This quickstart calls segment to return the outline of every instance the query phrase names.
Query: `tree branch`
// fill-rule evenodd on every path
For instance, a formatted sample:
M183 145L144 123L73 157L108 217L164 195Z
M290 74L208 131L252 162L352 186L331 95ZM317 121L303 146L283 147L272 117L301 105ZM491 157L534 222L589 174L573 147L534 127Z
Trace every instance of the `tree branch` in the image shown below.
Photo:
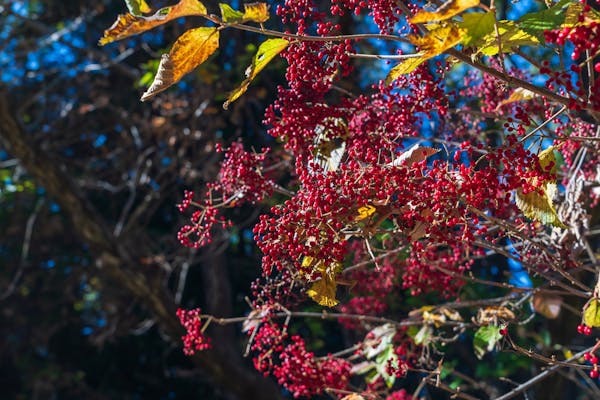
M152 287L145 275L138 272L138 265L130 247L122 245L128 241L114 236L97 212L79 190L65 170L58 165L56 161L29 140L27 135L17 122L9 107L10 102L6 93L0 92L0 141L21 163L33 178L46 189L48 194L58 202L72 223L73 228L90 247L97 258L96 265L102 276L128 293L148 310L158 322L161 328L172 338L178 338L185 333L175 315L176 305L170 295L164 289ZM207 375L213 381L241 399L281 399L280 391L273 382L269 382L237 360L226 357L221 351L210 350L194 355L194 361Z

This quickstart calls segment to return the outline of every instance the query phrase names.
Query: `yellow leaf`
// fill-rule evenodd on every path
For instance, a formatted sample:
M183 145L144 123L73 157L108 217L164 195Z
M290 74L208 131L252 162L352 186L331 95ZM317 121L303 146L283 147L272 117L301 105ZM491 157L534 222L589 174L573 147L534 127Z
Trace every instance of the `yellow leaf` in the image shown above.
M403 61L391 69L386 78L386 84L389 84L397 79L401 75L408 74L416 69L420 65L430 57L420 56L417 57L409 58Z
M234 9L227 4L221 3L219 5L221 11L222 19L223 21L228 23L237 22L242 22L243 20L244 13L241 12Z
M131 14L136 15L146 14L151 12L151 9L145 0L125 0L128 8Z
M367 205L367 206L360 207L358 210L358 214L355 218L355 221L359 221L367 218L373 214L375 213L376 209L375 207L371 205Z
M255 22L260 23L266 22L269 18L268 7L266 3L260 2L254 3L248 3L244 4L244 12L243 17L244 21L251 21Z
M284 39L277 38L275 39L268 39L260 45L251 65L246 71L246 78L239 87L229 94L227 101L224 103L223 108L227 109L230 103L231 103L240 97L245 92L252 81L266 66L271 60L288 46L289 42Z
M461 28L466 30L465 37L462 43L466 46L469 46L475 42L479 41L482 38L493 31L495 22L496 21L494 12L489 12L485 13L470 13L462 15L463 21L456 24Z
M541 184L542 193L537 190L524 194L522 189L517 190L516 199L516 204L526 217L540 222L544 224L549 224L563 229L567 228L561 221L552 203L552 199L556 191L556 179L557 165L554 153L554 145L538 154L538 161L543 170L549 173L553 176L553 180L547 180ZM536 185L537 181L530 181L531 184Z
M560 220L556 211L553 206L551 201L546 194L540 194L536 191L525 194L522 193L522 190L518 190L516 198L516 204L526 217L540 222L544 224L550 224L564 229L566 227Z
M581 25L586 26L593 22L593 21L600 22L600 12L599 12L591 8L586 14L583 22L579 22L579 16L582 14L584 5L582 3L574 1L575 2L571 2L567 8L565 16L565 20L562 27L572 27L577 25Z
M448 0L436 10L432 12L421 10L408 21L413 24L421 23L425 23L433 21L442 21L451 18L465 10L479 5L480 0Z
M163 55L156 75L152 84L143 95L141 100L145 101L153 97L179 81L182 77L190 72L205 61L211 55L216 51L219 46L219 31L215 28L202 27L189 30L179 37L168 54Z
M421 56L407 59L392 69L386 78L386 83L389 84L403 74L410 73L425 61L444 52L460 43L463 39L465 31L452 23L444 26L438 27L430 31L424 36L410 35L408 38L412 44L420 48Z
M557 164L556 157L554 151L556 146L551 146L541 152L538 156L538 160L543 170L553 175L554 179L556 179L557 169Z
M119 15L113 25L105 31L103 36L98 43L101 45L105 45L114 41L120 40L130 36L138 34L166 23L174 19L185 16L197 16L206 15L207 11L204 5L198 0L181 0L178 4L160 9L153 15L146 17L129 14Z
M301 265L303 268L307 268L311 266L313 262L314 258L310 256L304 256Z
M498 104L496 108L497 110L503 105L519 101L530 100L538 96L537 94L529 90L519 87L512 92L509 98L504 100Z
M513 21L503 20L498 22L498 29L499 39L495 31L492 32L486 35L482 40L484 44L479 48L479 52L485 55L490 56L498 54L499 50L498 39L500 42L504 53L514 47L525 45L539 45L539 40L534 36L519 28L517 24Z
M583 315L583 320L584 324L590 327L600 327L600 302L597 298L592 298L587 304L584 310Z
M307 292L308 296L320 305L328 307L333 307L339 303L335 298L336 294L336 284L334 279L328 273L323 273L321 279L313 283L311 287Z

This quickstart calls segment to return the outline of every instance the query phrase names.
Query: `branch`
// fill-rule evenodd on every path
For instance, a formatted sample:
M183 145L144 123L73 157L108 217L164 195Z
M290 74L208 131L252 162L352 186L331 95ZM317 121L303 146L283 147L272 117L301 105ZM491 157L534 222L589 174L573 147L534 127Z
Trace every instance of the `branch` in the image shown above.
M73 228L90 247L97 258L96 265L101 275L123 290L148 309L164 331L172 338L177 338L185 333L175 315L176 305L170 295L162 288L151 287L146 276L138 272L139 267L135 257L131 253L132 249L124 245L127 241L113 235L92 205L82 195L72 180L56 161L29 140L27 134L18 124L9 108L10 102L4 93L0 91L0 141L22 164L36 181L43 184L49 195L56 200L72 223ZM253 399L257 398L275 400L281 399L280 391L273 383L266 380L248 368L237 359L224 356L222 352L215 350L209 350L198 354L192 359L213 381L240 398Z

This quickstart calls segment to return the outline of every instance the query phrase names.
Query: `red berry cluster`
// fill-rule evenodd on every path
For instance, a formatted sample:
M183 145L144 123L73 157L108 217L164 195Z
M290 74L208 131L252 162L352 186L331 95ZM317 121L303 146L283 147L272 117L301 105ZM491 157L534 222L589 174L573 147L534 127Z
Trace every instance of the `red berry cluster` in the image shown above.
M593 379L597 379L600 375L600 373L598 364L599 360L597 356L591 352L588 352L584 354L584 359L591 364L592 364L593 368L589 373L589 376Z
M283 387L290 391L294 397L310 397L318 395L327 389L333 389L342 390L346 389L349 383L351 364L344 359L332 357L318 358L313 353L306 350L305 344L301 337L297 335L290 336L275 323L265 322L258 329L253 339L252 350L258 354L253 359L256 369L266 375L273 375Z
M256 203L271 195L273 190L273 182L263 175L263 166L268 150L263 148L260 153L249 152L245 151L241 142L233 142L226 152L224 160L221 164L221 168L216 182L206 185L214 192L221 193L224 199L234 199L236 205L240 205L244 202ZM220 152L224 151L219 145L216 150Z
M591 335L592 331L592 329L591 327L584 324L581 324L577 326L577 332L584 335L588 336Z
M569 26L556 30L545 31L545 38L548 43L554 43L560 46L564 46L569 41L573 46L571 57L572 61L577 61L590 55L596 55L600 49L600 23L596 20L587 18L587 14L591 11L589 5L585 4L582 12L578 18L578 23L573 26ZM600 78L596 78L593 82L589 82L589 97L587 89L583 87L580 77L581 70L580 66L576 64L571 67L571 71L577 75L576 89L571 82L571 76L568 72L552 73L546 63L540 71L542 74L551 74L550 85L553 80L563 86L569 91L577 94L584 102L587 100L593 109L600 111ZM573 100L569 107L572 109L580 109L582 106L582 102ZM594 66L594 71L600 71L600 62L596 62Z
M205 336L202 330L201 312L200 308L190 310L178 309L177 314L181 324L184 326L187 332L182 338L184 346L184 353L187 355L192 355L197 351L205 350L211 347L210 339Z

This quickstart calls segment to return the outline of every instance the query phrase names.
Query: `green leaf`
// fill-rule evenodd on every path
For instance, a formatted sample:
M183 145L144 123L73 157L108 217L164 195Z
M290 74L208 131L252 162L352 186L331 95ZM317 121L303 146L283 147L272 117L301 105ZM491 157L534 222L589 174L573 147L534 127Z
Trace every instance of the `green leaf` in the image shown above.
M226 102L224 103L223 108L227 109L230 104L241 96L245 92L252 81L266 66L270 61L288 46L289 41L279 38L274 39L269 39L261 43L250 67L246 71L247 78L243 81L239 87L230 93Z
M223 21L229 23L238 23L243 21L244 13L241 12L234 9L227 4L221 3L219 5Z
M503 20L497 22L499 35L503 53L507 53L514 47L525 45L537 45L541 42L536 37L522 30L514 21ZM498 38L494 29L494 31L483 37L483 45L479 48L479 52L485 55L490 56L498 54L499 52Z
M600 302L597 298L592 298L587 304L584 310L583 315L583 321L585 325L592 327L600 327Z
M151 13L151 9L145 0L125 0L128 9L131 14L135 16L139 16L143 14Z
M524 31L538 38L542 44L544 42L544 31L555 29L561 26L565 20L566 13L565 13L564 9L570 2L570 0L562 0L557 3L548 9L523 15L518 21L519 27Z
M487 13L469 13L463 15L463 21L457 24L460 28L464 29L466 32L463 43L466 47L478 41L488 34L494 31L495 16L493 12L489 12Z
M494 348L496 344L502 337L500 333L500 327L493 325L486 325L488 326L483 326L478 329L475 334L473 344L475 354L479 360L488 352L491 352Z
M211 55L216 51L219 46L219 31L215 28L203 27L189 30L179 37L168 54L163 55L155 77L153 83L143 95L141 100L146 101L181 80L182 77L190 72L205 61Z

